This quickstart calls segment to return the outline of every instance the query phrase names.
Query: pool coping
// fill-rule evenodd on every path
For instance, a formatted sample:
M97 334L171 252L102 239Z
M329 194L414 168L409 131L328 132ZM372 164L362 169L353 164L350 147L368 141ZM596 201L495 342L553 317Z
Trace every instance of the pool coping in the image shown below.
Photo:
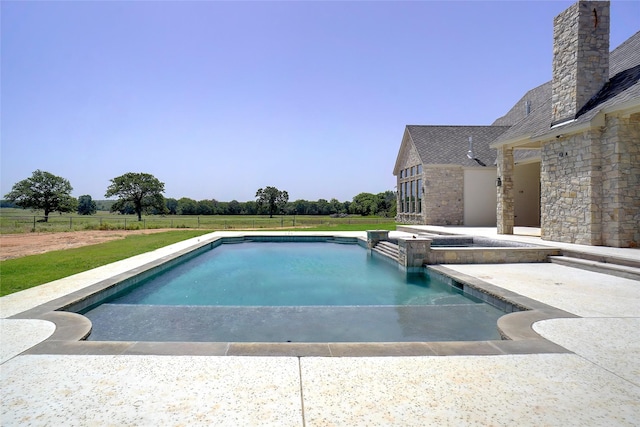
M336 342L314 343L234 342L153 342L131 341L85 341L92 327L89 319L79 314L60 310L89 298L97 292L142 274L151 274L161 266L197 251L224 239L255 238L263 235L257 234L239 234L233 237L215 236L103 280L9 317L9 319L37 319L53 322L57 328L50 337L22 353L23 354L106 355L173 355L246 356L348 357L491 355L554 353L570 353L572 352L544 338L533 330L533 324L539 321L560 318L577 318L577 316L491 284L477 278L457 272L442 265L430 265L426 268L449 279L466 292L497 306L512 306L519 310L506 314L498 319L497 328L503 340L475 341L416 342ZM345 237L338 234L296 234L295 236L266 234L268 238L317 237ZM362 246L362 237L353 237Z

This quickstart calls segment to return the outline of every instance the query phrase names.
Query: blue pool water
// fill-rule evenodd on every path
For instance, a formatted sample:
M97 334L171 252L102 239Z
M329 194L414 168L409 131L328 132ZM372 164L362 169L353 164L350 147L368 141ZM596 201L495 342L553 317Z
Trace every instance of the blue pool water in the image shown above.
M281 306L307 306L390 305L471 304L475 302L463 296L461 291L425 274L406 274L383 259L370 257L366 250L356 245L321 243L294 243L257 242L221 246L201 255L148 281L128 294L118 299L116 303L162 305Z
M150 341L242 341L248 342L405 341L438 341L499 339L495 324L503 312L489 305L463 295L461 291L434 277L421 273L407 274L385 259L372 255L356 244L256 242L224 244L139 283L125 292L84 313L92 322L93 328L89 340Z

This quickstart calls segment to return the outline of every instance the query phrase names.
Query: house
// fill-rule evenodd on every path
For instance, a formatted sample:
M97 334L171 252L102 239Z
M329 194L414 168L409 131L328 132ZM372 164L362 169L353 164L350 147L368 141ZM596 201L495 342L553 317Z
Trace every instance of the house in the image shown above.
M460 225L487 226L494 225L496 221L496 200L495 181L496 177L495 152L489 146L498 136L508 130L508 126L410 126L406 127L394 170L397 180L397 221L409 224Z
M497 173L503 185L497 189L497 231L502 234L512 234L518 202L516 193L517 179L515 158L520 150L537 150L540 163L540 187L541 235L543 239L561 242L618 247L637 247L640 242L640 31L609 53L609 1L579 1L554 18L554 52L552 80L543 86L546 102L515 124L492 143L491 147L497 149Z
M618 247L637 247L640 242L640 32L635 34L613 51L609 51L609 1L579 1L554 18L554 50L552 80L527 92L509 112L495 121L491 127L508 127L490 142L490 148L496 150L496 176L493 190L496 194L496 222L498 234L512 234L516 225L539 225L543 239L561 242ZM406 129L394 173L405 170L411 159L403 152L408 131ZM423 221L423 224L444 224L471 225L453 215L453 220ZM401 184L404 178L398 174L398 221L403 222L410 218L401 216ZM429 183L453 188L458 185L451 181ZM417 177L423 179L424 194L430 193L426 177ZM422 201L422 211L433 210Z

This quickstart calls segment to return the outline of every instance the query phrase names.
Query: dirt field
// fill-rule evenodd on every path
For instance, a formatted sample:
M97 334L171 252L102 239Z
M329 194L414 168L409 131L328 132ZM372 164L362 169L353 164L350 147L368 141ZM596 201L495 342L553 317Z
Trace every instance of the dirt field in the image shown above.
M52 233L39 233L17 234L0 235L0 260L16 258L27 255L37 254L55 250L66 249L101 243L112 240L123 239L127 236L138 234L147 234L170 231L166 229L152 229L150 230L139 230L83 231Z

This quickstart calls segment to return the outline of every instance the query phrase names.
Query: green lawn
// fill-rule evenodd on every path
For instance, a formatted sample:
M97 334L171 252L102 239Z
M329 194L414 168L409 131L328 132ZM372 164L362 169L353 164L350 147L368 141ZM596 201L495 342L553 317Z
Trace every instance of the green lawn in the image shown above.
M143 235L137 235L129 236L124 239L72 249L53 251L47 253L0 261L0 296L6 295L107 264L169 245L184 240L211 232L207 230L185 230Z

